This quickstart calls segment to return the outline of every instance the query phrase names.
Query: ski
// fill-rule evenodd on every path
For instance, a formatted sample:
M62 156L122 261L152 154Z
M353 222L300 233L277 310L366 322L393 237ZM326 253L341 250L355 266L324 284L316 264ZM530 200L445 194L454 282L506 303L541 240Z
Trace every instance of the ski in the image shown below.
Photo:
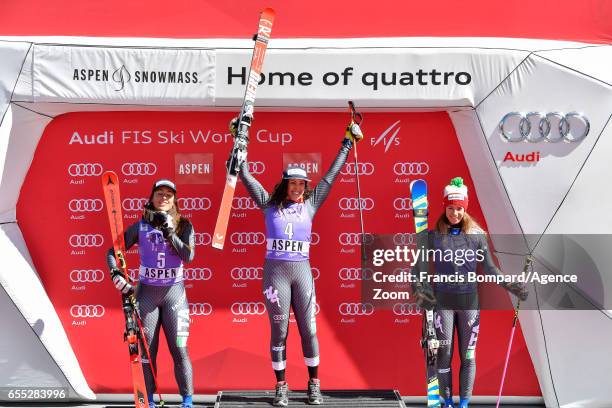
M139 350L140 331L135 300L133 295L122 294L122 307L126 323L124 335L124 339L128 344L130 358L131 372L133 383L135 408L148 408L149 404ZM113 245L117 264L123 273L126 280L130 281L127 271L127 266L125 260L125 245L120 196L118 180L117 174L111 171L105 171L102 176L102 183Z
M245 160L247 147L249 140L248 132L252 122L255 98L257 88L275 16L274 10L270 8L265 8L260 15L258 30L254 37L255 42L245 93L237 127L237 132L234 138L234 145L227 163L227 177L212 240L212 247L219 249L223 249L228 226L231 209L240 165Z
M436 359L437 349L439 344L436 336L434 324L434 315L433 310L423 309L423 328L421 342L426 363L427 389L427 408L436 408L440 406L439 382L438 384ZM427 185L425 180L419 179L411 182L410 186L416 236L417 247L426 249L428 241L427 235L428 217Z

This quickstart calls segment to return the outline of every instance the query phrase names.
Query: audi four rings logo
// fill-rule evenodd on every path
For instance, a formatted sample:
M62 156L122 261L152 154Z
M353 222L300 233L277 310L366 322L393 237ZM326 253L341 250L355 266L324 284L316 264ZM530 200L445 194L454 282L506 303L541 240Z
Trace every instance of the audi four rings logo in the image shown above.
M250 173L255 175L262 174L265 170L266 168L264 163L259 161L254 161L256 162L248 162L248 166L249 170Z
M338 203L340 209L346 211L353 210L359 210L359 203L358 198L341 198ZM374 209L374 200L371 198L364 198L362 197L360 202L361 204L361 209L367 211Z
M394 164L393 170L396 175L425 175L429 173L430 168L428 164L424 162L398 162Z
M338 309L340 314L344 316L355 316L368 315L372 315L374 311L374 306L370 303L341 303Z
M393 239L394 245L410 245L416 243L415 234L411 233L397 233L393 235Z
M72 247L76 248L93 247L98 247L102 246L104 242L104 237L100 234L74 234L69 237L69 243Z
M234 267L231 271L231 278L234 280L261 280L263 277L263 267Z
M68 170L68 174L73 177L79 177L100 176L103 171L103 166L99 163L74 163L69 165Z
M103 203L101 199L71 199L68 204L69 210L73 212L97 212L103 210Z
M261 315L266 312L266 308L263 302L239 302L231 304L231 310L232 314L237 315Z
M190 198L179 198L178 203L181 210L190 211L204 211L210 209L211 205L211 199L204 197L194 197Z
M184 279L189 281L193 280L197 281L210 280L212 277L212 270L209 268L201 268L198 267L194 268L185 268L183 272Z
M370 162L358 162L359 175L372 175L375 170L374 164ZM343 169L341 170L340 174L345 175L355 175L356 163L347 163Z
M149 176L153 175L157 173L157 166L153 163L124 163L121 169L122 173L127 176Z
M341 245L360 245L362 238L361 239L362 233L341 233L338 238ZM365 233L365 239L364 244L371 244L373 241L373 236L369 233Z
M422 312L420 306L415 303L396 303L393 307L393 312L395 315L406 316L406 315L415 316L421 315Z
M311 232L311 240L310 244L311 246L316 245L320 242L320 235L317 233L313 232L312 234Z
M195 316L206 316L211 314L213 309L212 308L211 304L207 303L189 303L189 311L190 315Z
M105 313L105 308L101 305L72 305L70 309L70 313L73 318L98 318L102 317Z
M145 204L149 201L145 198L126 198L122 200L122 206L123 210L128 211L143 211Z
M232 203L232 209L239 210L253 210L258 208L255 202L252 198L248 197L234 197Z
M260 232L236 232L231 235L230 239L232 244L237 245L258 245L262 244L266 241L264 233Z
M588 135L590 128L590 122L582 113L574 112L565 113L555 112L546 113L538 112L531 112L527 113L517 112L510 112L503 117L500 123L499 127L502 138L506 141L516 143L524 141L532 143L537 143L542 141L554 143L563 141L568 142L578 142L584 139Z
M316 267L312 267L311 270L312 270L313 280L315 280L319 279L320 275L320 270Z
M212 237L211 234L207 233L197 233L197 231L194 235L195 244L196 246L201 245L210 245L212 241Z
M410 198L405 198L399 197L394 199L393 204L394 209L398 211L408 211L413 209L412 204L412 199Z
M104 279L104 274L102 270L98 269L91 269L89 270L72 270L70 273L70 280L75 283L81 283L100 282Z
M345 267L340 269L338 275L340 279L345 281L366 280L370 280L372 276L372 269L368 268L363 269L361 268L349 268Z

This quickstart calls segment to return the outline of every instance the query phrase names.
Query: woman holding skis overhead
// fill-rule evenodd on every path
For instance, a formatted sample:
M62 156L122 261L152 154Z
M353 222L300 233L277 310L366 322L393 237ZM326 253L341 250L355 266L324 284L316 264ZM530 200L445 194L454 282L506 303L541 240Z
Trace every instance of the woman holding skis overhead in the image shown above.
M455 255L465 254L468 249L481 256L464 257L461 261L456 257L450 262L434 255L433 263L436 275L463 276L464 281L459 283L435 283L432 297L431 288L426 284L416 288L415 295L417 301L424 299L430 304L432 299L438 302L435 307L435 329L439 347L437 354L437 370L441 396L444 400L444 408L454 408L453 400L451 363L453 348L454 331L457 330L461 363L460 368L460 408L466 408L471 397L475 378L475 352L479 331L480 309L476 282L470 282L466 279L468 272L476 272L477 262L482 264L485 274L502 274L494 263L489 249L485 232L468 213L468 191L461 178L457 177L444 189L444 211L436 222L435 229L428 233L428 249L446 251L451 250ZM501 285L522 300L526 300L528 293L523 284L516 283Z
M138 243L140 260L139 282L137 288L128 283L117 266L113 249L108 250L107 260L113 282L116 288L124 294L129 294L135 290L146 341L150 346L151 363L143 350L142 360L150 408L156 407L152 396L156 390L151 364L155 371L160 328L163 328L174 363L175 376L183 402L180 408L191 408L193 391L192 368L187 349L187 341L189 333L189 309L183 281L183 264L193 260L195 247L193 226L188 219L181 217L176 195L176 186L172 181L164 179L155 182L141 220L127 228L124 234L126 250Z
M288 331L290 308L292 307L301 337L305 364L308 368L309 377L307 394L309 404L318 405L323 402L318 376L319 354L315 315L316 301L314 283L309 260L312 220L327 196L335 179L345 162L354 142L361 140L363 136L358 126L352 121L348 128L340 150L329 170L314 189L310 189L307 173L300 167L289 167L284 172L281 180L270 195L248 171L248 164L245 160L241 165L239 174L253 200L264 212L267 242L267 248L264 265L263 287L271 330L270 348L273 367L277 382L273 405L283 407L288 405L288 386L285 380L286 356L285 348ZM234 132L237 120L233 120L229 128Z

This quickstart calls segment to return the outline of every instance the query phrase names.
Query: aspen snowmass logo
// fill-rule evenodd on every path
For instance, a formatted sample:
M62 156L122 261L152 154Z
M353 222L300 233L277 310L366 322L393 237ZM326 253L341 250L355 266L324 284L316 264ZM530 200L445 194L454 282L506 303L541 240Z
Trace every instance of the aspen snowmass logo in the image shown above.
M74 68L72 78L75 81L100 82L113 82L115 85L115 91L120 91L124 89L126 85L132 81L136 83L167 84L197 84L201 82L198 76L198 72L186 71L171 71L141 70L131 71L123 65L112 71L108 69Z

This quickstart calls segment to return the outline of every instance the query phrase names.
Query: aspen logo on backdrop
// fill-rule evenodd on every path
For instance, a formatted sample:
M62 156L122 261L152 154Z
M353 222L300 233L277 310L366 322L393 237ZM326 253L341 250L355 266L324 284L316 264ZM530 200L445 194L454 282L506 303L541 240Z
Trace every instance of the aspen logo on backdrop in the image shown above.
M308 178L312 180L312 185L315 185L321 177L322 160L320 152L315 153L283 153L283 170L290 166L295 167L299 167L305 170L308 176Z
M182 184L213 184L213 153L175 153L175 178L177 183Z
M128 83L133 82L137 83L166 84L196 84L201 82L198 76L198 72L182 71L135 70L130 70L123 65L115 70L105 69L81 68L74 68L72 78L75 81L100 82L111 82L115 84L115 91L122 91Z

